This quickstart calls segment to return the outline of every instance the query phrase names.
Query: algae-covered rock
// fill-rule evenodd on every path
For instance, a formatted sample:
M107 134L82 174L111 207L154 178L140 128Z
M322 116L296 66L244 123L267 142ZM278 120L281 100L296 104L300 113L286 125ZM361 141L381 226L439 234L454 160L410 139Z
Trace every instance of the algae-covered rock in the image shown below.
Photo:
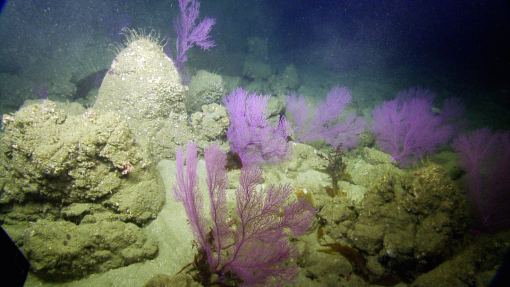
M114 60L102 83L97 100L91 110L101 115L112 111L127 123L134 134L136 139L149 155L154 162L163 159L174 158L177 148L191 140L206 138L211 140L197 143L201 148L210 145L221 136L213 136L214 132L209 130L192 131L184 100L187 88L181 84L179 74L172 61L163 51L163 47L151 36L141 34L132 30L125 48L121 50ZM200 107L203 103L218 101L225 91L224 84L219 76L205 72L193 82L195 87L188 96L193 98L192 102Z
M0 198L0 203L21 202L38 198L65 203L79 202L84 200L93 201L117 192L121 187L121 182L130 174L144 172L143 167L149 164L148 156L137 143L126 122L110 113L99 116L92 111L88 111L80 116L74 116L56 108L52 102L47 101L43 104L25 107L12 116L4 116L5 135L2 139L6 157L6 163L12 177L8 187L3 189Z
M268 78L275 73L275 71L269 64L258 61L251 61L249 60L244 63L243 68L242 75L248 78L253 79L266 79Z
M220 75L213 74L203 70L199 70L197 74L193 76L189 84L189 89L186 93L185 101L187 112L191 114L192 113L200 110L201 106L216 103L220 103L222 98L226 93L225 83Z
M172 114L185 116L184 96L185 88L181 84L178 72L171 59L164 54L161 46L146 37L142 37L130 42L115 58L101 85L94 109L99 112L115 112L124 118L133 119L154 119L167 118Z
M113 113L96 114L92 109L78 116L59 109L50 100L42 103L24 107L13 115L3 115L3 126L5 133L1 139L2 180L0 194L0 222L21 248L32 264L34 273L46 279L59 281L76 278L94 272L99 272L152 258L157 254L157 246L145 238L136 224L141 226L157 216L164 202L164 190L154 169L151 169L146 148L137 141L127 122ZM19 227L26 229L20 236Z
M352 241L354 246L372 255L378 252L382 246L384 233L382 228L378 225L369 225L360 223L355 225L353 229L348 233L348 238Z
M153 38L132 30L128 36L129 40L125 48L120 51L113 61L110 69L106 74L99 91L98 99L92 108L98 114L113 112L128 123L138 142L145 147L151 158L156 161L171 156L180 144L193 138L190 129L187 125L187 115L184 102L184 94L186 87L181 84L179 74L172 61L163 51L162 46ZM163 129L167 135L175 134L177 136L168 138L156 136Z
M202 136L206 140L214 140L226 137L226 131L230 124L230 119L228 115L227 111L225 107L214 103L209 105L203 105L201 108L201 112L197 112L193 114L190 118L190 125L194 133Z
M452 243L457 238L463 235L466 230L468 222L468 212L464 196L448 176L446 171L440 166L432 164L423 168L401 175L390 173L379 175L379 182L375 181L368 193L363 205L355 210L361 215L357 218L360 223L369 222L373 225L377 224L384 233L384 240L379 253L380 259L387 266L419 266L423 263L428 269L442 260L452 252Z
M269 79L270 85L271 91L272 89L273 94L280 95L288 95L292 91L297 91L300 85L300 80L297 69L292 63L284 69L283 73L279 73L278 75L274 76Z
M23 230L23 250L31 263L31 270L40 277L50 281L62 281L81 277L89 273L102 272L111 269L120 267L144 260L151 259L157 255L158 248L154 241L147 238L135 224L116 221L109 222L105 221L89 224L83 224L77 225L67 221L53 221L41 220L31 224Z
M442 166L436 165L430 165L425 168L415 171L403 179L403 187L405 192L401 198L400 204L408 211L414 214L422 214L427 215L439 212L456 213L456 206L464 204L464 196L460 193L458 188L448 175L446 171Z
M323 201L324 206L318 214L324 225L324 233L335 241L355 247L362 252L371 255L388 271L401 269L421 271L433 268L453 252L455 240L466 233L468 212L463 193L459 190L442 167L433 164L408 172L398 169L392 164L368 155L366 148L364 158L373 162L374 166L361 158L347 159L347 170L352 176L352 186L344 186L348 197L332 200L333 205ZM352 197L354 190L359 187L365 188L364 196L357 200Z

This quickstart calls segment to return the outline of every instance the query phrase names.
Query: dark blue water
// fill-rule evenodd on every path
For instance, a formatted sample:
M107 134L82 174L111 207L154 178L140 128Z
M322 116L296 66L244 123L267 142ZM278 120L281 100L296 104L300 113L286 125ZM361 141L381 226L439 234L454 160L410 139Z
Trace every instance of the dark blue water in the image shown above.
M325 1L295 0L273 1L268 0L224 1L201 1L200 18L209 17L217 19L210 34L217 45L211 51L191 50L189 64L198 69L204 69L231 76L242 76L242 66L248 52L247 40L250 36L267 40L267 61L279 72L291 63L297 67L304 87L301 93L322 97L335 84L348 86L371 107L378 97L384 99L394 97L397 91L415 86L433 89L442 97L454 95L463 97L470 107L483 106L492 111L491 118L479 114L477 126L492 125L497 128L509 128L504 117L510 106L508 70L510 65L510 11L507 1L375 1ZM19 76L33 83L59 81L46 75L53 70L67 70L77 79L109 66L114 56L108 49L108 44L122 42L121 29L125 27L157 31L163 38L170 37L170 50L174 50L175 34L172 23L178 14L177 1L100 1L12 0L7 2L0 17L0 73ZM10 105L12 89L3 87L1 96L4 111L15 110L18 103ZM55 58L66 56L66 63L56 63Z

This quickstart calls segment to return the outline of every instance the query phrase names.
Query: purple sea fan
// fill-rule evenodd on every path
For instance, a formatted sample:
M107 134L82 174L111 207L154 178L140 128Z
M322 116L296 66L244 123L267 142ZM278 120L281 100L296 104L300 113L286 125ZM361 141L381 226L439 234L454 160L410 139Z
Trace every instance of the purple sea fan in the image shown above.
M224 97L223 101L229 113L231 123L227 131L227 137L230 143L231 151L237 153L242 161L243 165L260 164L268 163L275 164L279 163L286 159L290 158L291 153L290 144L286 141L291 132L290 124L286 121L285 117L281 117L277 125L273 126L268 122L265 109L270 95L261 96L254 93L250 94L241 88L238 88L229 95Z
M228 182L227 170L226 169L227 159L225 153L220 150L217 141L215 144L204 149L204 155L206 164L207 176L206 182L208 187L210 204L210 214L213 224L211 228L212 242L209 242L211 246L207 252L209 265L214 270L218 270L222 261L222 252L216 252L216 255L211 251L216 250L222 250L231 244L232 231L230 230L229 213L228 213L226 189Z
M370 129L375 136L378 144L382 151L392 154L392 160L403 165L416 160L435 151L439 145L445 144L452 138L454 130L449 123L454 120L452 117L441 116L433 111L433 104L434 94L428 90L418 89L410 89L399 93L399 97L393 100L385 102L381 105L376 106L372 112L373 120Z
M284 227L289 227L294 236L303 235L309 227L314 214L309 204L303 201L301 203L295 202L283 209L284 216L280 218L282 208L293 189L289 184L277 186L271 185L263 190L257 190L255 186L262 182L262 173L258 166L250 166L241 170L240 185L236 191L237 205L237 213L239 220L234 238L236 238L234 245L229 252L230 260L225 263L225 270L232 272L239 276L243 282L243 286L251 286L257 284L268 284L271 278L278 282L292 281L297 274L297 266L285 264L288 259L297 257L297 251L289 243Z
M205 214L203 211L203 197L198 186L199 178L196 171L199 160L197 154L197 146L191 142L187 147L186 160L186 172L184 172L184 160L182 147L179 147L176 156L176 164L177 170L176 175L177 185L173 187L174 191L173 195L176 200L183 202L190 226L196 242L199 248L203 248L207 249L207 231L206 227Z
M205 255L209 269L203 270L204 264L194 267L203 273L197 276L203 285L218 284L218 285L241 281L243 286L279 286L283 283L294 281L298 271L296 264L290 264L289 260L297 257L298 253L289 241L289 235L298 236L309 233L309 229L315 213L310 203L303 200L286 203L293 189L289 184L269 185L263 189L257 189L257 185L262 184L262 173L259 167L255 165L243 167L240 177L240 185L236 191L236 209L237 217L229 220L226 194L225 189L228 181L225 167L226 155L218 149L218 144L205 148L205 157L207 172L207 181L211 203L211 224L205 223L196 169L197 155L196 144L188 142L186 174L183 167L184 163L182 147L177 152L177 177L178 185L174 187L174 198L183 202L200 254ZM216 281L212 282L212 274L217 274Z
M179 0L179 6L181 14L174 22L174 28L177 34L176 45L176 56L175 60L176 66L182 78L183 83L186 84L190 81L184 65L187 60L187 51L196 44L204 50L208 50L216 45L210 38L210 32L212 27L215 23L215 19L210 18L206 18L197 25L195 23L199 16L200 1L195 0Z
M351 102L351 91L345 87L341 88L337 86L332 89L327 95L326 99L318 103L313 108L307 105L303 96L293 93L286 100L287 103L286 110L292 114L292 120L296 126L295 133L295 142L302 142L323 139L335 148L341 143L343 148L351 148L356 146L358 137L364 130L366 126L366 120L353 114L346 115L344 119L339 118L343 116L346 106Z
M507 226L509 222L510 192L510 132L493 132L487 128L483 128L467 134L463 134L454 140L453 145L454 150L459 154L459 166L466 171L465 184L469 201L476 211L475 215L476 223L479 227L494 231L500 228Z

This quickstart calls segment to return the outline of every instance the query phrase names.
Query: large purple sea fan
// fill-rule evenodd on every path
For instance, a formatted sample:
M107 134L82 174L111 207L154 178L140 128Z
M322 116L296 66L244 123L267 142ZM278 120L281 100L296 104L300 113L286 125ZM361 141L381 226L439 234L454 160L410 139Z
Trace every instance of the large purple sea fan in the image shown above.
M227 138L230 143L231 151L237 153L241 159L243 165L258 165L266 163L273 164L277 164L291 157L291 146L286 139L292 132L290 125L286 120L285 117L281 117L276 126L270 123L266 114L266 108L269 95L260 95L246 91L241 88L238 88L230 94L222 98L229 113L231 123L227 131Z
M417 88L412 88L399 93L397 99L386 101L380 105L376 106L372 112L373 118L370 129L374 135L381 150L392 155L391 159L403 166L410 162L416 161L428 154L435 152L439 145L448 143L452 138L458 126L454 123L461 117L464 108L461 102L456 99L452 99L444 101L444 108L442 114L437 114L433 108L433 102L435 94L429 90Z
M464 179L469 203L474 207L474 215L476 227L492 231L496 231L508 226L510 223L510 132L506 131L500 131L494 132L487 128L483 128L466 134L462 134L454 140L453 145L454 150L459 154L459 166L466 171L465 180Z
M356 147L359 135L362 134L366 127L366 120L362 117L351 114L344 115L345 108L351 101L351 92L348 88L335 86L327 95L326 99L317 103L314 107L308 105L303 97L293 93L286 100L287 104L286 108L292 117L291 119L295 125L295 141L300 142L311 141L319 139L323 139L336 148L341 144L342 149Z
M183 202L200 254L206 254L209 268L206 273L210 276L197 276L203 280L202 284L226 283L230 280L241 281L243 286L279 286L285 282L290 282L294 280L298 272L297 266L288 262L292 258L296 258L298 253L289 241L289 236L299 236L307 233L314 217L314 210L309 202L302 200L286 203L293 190L289 184L269 185L265 188L256 188L262 181L262 172L258 166L252 165L243 168L239 179L240 184L236 191L236 216L229 217L226 194L227 176L225 167L226 157L216 144L205 149L205 157L207 173L207 182L211 204L211 224L206 224L196 170L197 155L196 144L189 142L187 150L187 159L186 174L184 174L184 160L181 146L177 154L177 172L176 176L178 183L174 188L174 199ZM211 274L218 274L217 281L211 282Z

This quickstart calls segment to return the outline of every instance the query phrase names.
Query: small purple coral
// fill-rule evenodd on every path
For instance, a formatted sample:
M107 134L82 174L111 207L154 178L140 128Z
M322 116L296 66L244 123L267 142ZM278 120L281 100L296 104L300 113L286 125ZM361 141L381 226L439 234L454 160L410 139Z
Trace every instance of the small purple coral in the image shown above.
M176 47L177 54L175 60L176 66L182 78L183 83L186 84L190 81L184 65L187 60L187 51L196 44L204 50L208 50L216 45L210 38L210 32L212 27L215 23L215 19L210 18L206 18L197 25L195 23L199 16L200 1L195 0L179 0L179 6L181 14L174 22L174 27L177 34Z

